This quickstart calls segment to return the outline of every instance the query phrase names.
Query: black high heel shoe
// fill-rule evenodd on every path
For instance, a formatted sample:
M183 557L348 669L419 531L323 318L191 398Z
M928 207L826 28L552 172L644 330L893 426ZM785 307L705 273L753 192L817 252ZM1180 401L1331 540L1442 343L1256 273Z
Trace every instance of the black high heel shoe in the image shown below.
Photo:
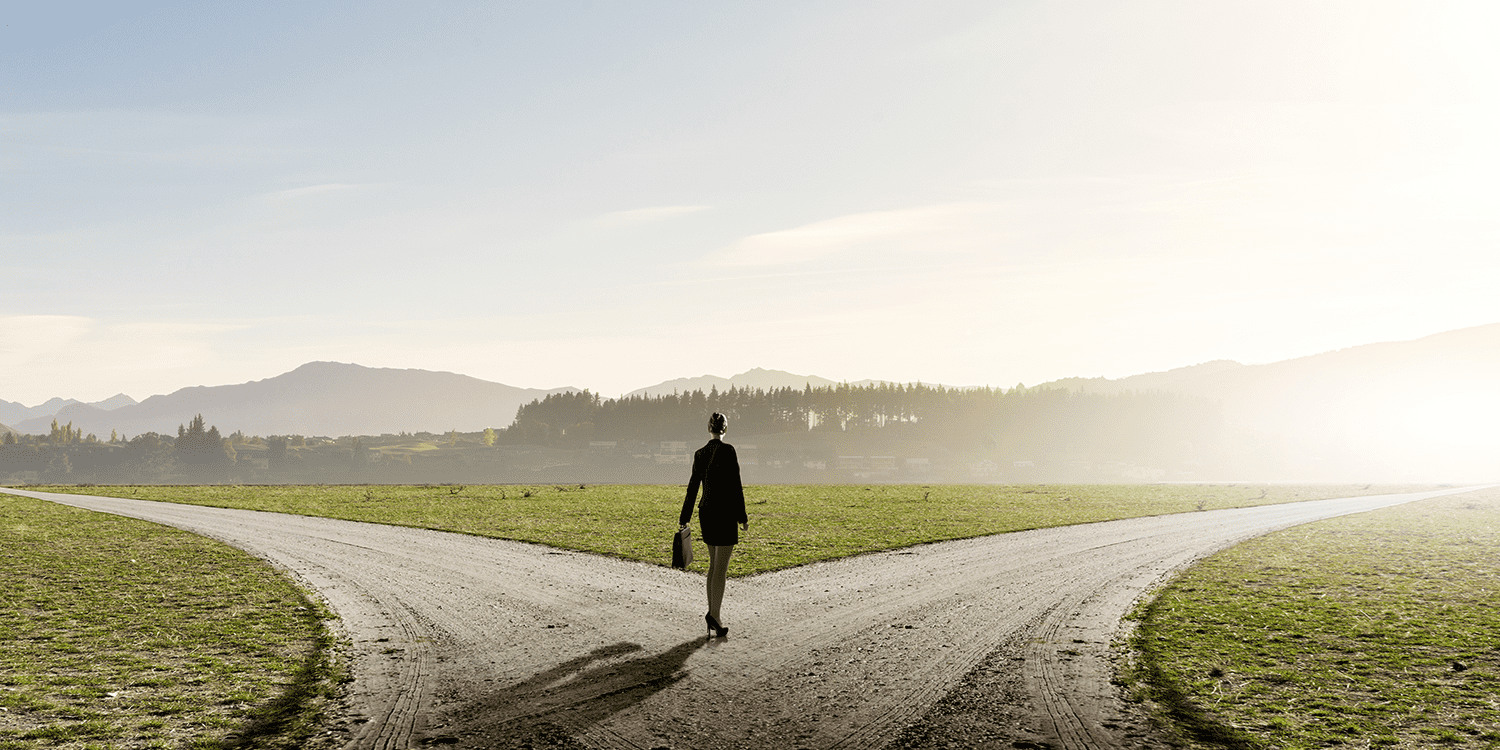
M705 613L705 619L709 637L726 637L729 629L719 624L716 619L712 617L711 613Z

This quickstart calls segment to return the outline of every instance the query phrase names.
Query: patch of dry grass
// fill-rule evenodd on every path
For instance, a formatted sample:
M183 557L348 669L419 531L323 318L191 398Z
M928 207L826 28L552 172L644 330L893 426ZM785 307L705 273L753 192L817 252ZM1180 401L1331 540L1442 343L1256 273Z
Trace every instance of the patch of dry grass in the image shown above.
M1280 749L1346 747L1366 748L1500 747L1500 488L1443 497L1306 525L1250 541L1207 559L1180 577L1143 608L1135 639L1144 687L1201 746Z
M333 675L321 608L262 560L207 538L153 524L10 495L0 497L0 668L0 748L219 748L231 740L247 747L296 747L318 720L318 695L330 688Z

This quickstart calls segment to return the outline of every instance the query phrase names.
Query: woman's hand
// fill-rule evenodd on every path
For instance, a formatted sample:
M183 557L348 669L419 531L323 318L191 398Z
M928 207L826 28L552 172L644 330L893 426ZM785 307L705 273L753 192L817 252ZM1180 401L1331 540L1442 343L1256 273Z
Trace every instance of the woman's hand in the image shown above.
M748 521L742 521L740 525L743 531L748 531Z

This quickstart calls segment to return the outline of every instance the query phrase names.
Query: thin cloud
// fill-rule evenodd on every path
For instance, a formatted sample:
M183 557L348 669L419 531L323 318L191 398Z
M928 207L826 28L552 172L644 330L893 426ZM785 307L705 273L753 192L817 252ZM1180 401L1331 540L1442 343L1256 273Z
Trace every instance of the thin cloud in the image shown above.
M816 259L857 246L893 239L901 239L952 230L965 223L967 219L988 209L984 204L959 203L898 210L853 214L817 222L794 228L753 235L737 242L721 255L720 264L732 266L762 266L790 264Z
M89 317L62 315L17 315L13 316L0 316L0 357L12 366L50 355L67 347L90 331L94 323Z
M699 205L689 205L687 206L665 206L610 212L596 218L593 223L606 227L617 228L632 227L661 222L685 215L708 210L712 207Z
M337 183L329 183L282 190L260 196L262 200L273 201L296 200L314 196L337 193L360 192L388 187L391 183L371 183L359 184Z

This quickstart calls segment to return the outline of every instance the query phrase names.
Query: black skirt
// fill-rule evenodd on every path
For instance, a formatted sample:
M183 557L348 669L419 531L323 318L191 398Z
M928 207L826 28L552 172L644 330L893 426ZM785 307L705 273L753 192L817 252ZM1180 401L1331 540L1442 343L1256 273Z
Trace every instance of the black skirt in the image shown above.
M699 506L700 533L705 545L718 546L730 546L738 543L738 520L729 514L711 506L706 502Z

